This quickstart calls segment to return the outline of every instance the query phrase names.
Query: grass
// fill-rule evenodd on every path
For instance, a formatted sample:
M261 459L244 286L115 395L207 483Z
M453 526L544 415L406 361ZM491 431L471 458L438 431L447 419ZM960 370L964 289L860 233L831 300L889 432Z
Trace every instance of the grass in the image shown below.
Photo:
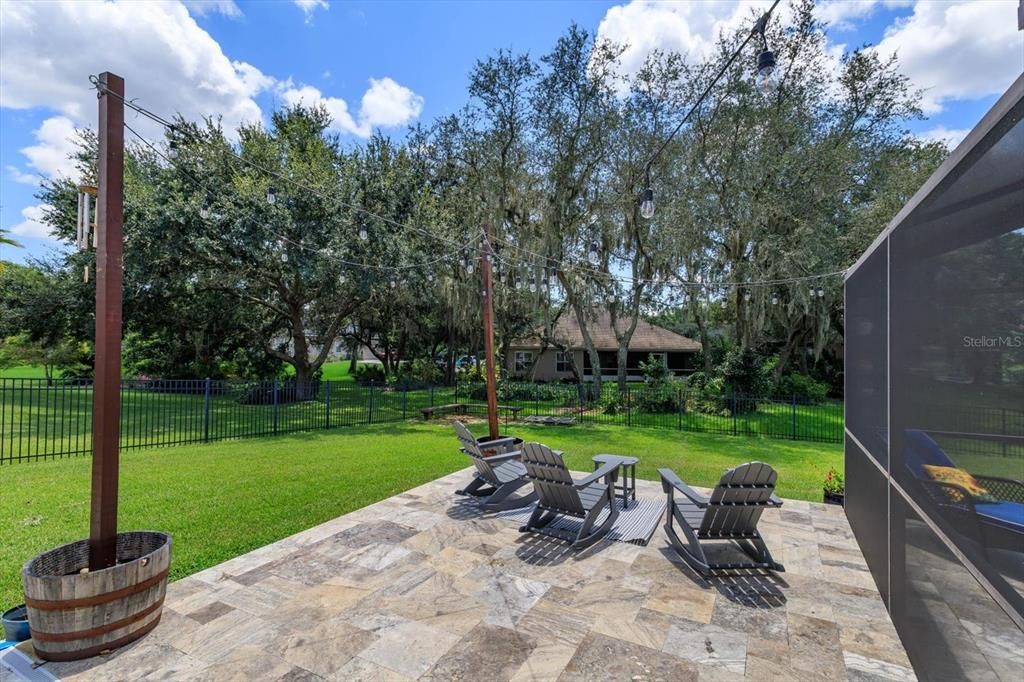
M5 368L0 368L0 378L15 378L38 379L46 379L44 367L39 366L22 365ZM61 376L60 369L54 372L55 377Z
M119 516L122 529L160 529L174 536L174 580L469 465L458 451L450 428L441 425L403 422L288 435L266 439L126 451L122 453ZM842 466L842 446L606 426L554 428L516 426L515 435L565 450L568 464L578 470L591 470L590 456L606 451L640 456L637 477L655 479L658 466L671 466L693 485L712 485L726 467L755 458L770 463L779 471L780 496L820 501L822 480L828 468ZM0 533L0 608L21 601L20 567L37 553L86 536L88 525L90 460L86 456L66 459L1 466ZM477 424L473 430L481 434L486 426Z

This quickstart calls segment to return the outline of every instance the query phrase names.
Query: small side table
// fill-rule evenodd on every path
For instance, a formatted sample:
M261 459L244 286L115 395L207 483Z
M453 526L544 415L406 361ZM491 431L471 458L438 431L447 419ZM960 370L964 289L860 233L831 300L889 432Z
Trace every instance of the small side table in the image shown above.
M609 462L615 461L619 463L621 472L621 486L615 485L615 490L621 491L623 503L623 508L628 508L629 500L630 496L635 503L636 497L636 486L635 467L639 460L635 457L614 455L610 454L597 454L592 459L595 471L602 465Z

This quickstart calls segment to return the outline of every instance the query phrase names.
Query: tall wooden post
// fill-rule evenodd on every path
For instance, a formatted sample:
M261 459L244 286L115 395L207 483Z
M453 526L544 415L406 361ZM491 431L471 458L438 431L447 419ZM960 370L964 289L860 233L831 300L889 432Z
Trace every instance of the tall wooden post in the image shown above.
M481 262L484 331L486 384L489 433L491 440L499 437L499 426L496 391L496 368L494 348L493 303L492 268L492 251L490 241L490 225L485 223L481 248L482 255Z
M124 123L124 80L108 71L99 75L99 130L95 323L95 369L93 399L93 450L89 565L92 571L116 565L117 509L119 466L120 372L121 366L123 217Z

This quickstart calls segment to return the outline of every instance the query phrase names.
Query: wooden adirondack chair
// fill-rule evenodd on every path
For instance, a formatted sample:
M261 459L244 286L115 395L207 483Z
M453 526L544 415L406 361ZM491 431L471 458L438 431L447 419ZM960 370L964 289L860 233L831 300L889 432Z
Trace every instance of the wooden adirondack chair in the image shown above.
M464 489L456 491L458 494L489 498L482 504L484 511L500 511L528 506L538 500L535 492L519 496L513 495L517 490L530 484L525 467L519 460L521 452L517 451L485 457L477 441L462 422L455 421L454 428L463 450L473 461L476 469L473 481Z
M701 496L684 483L671 469L659 469L664 490L668 495L667 521L664 527L673 547L694 569L706 574L715 570L760 568L783 572L784 566L773 559L757 528L763 510L768 507L781 507L782 501L774 495L777 474L769 465L758 462L752 462L726 470L709 498ZM709 562L701 545L701 541L732 541L753 561L733 563ZM676 532L673 521L677 522L686 542ZM675 492L682 493L682 499L675 496Z
M588 476L575 482L563 461L562 455L539 443L525 443L522 452L522 462L538 496L538 504L526 525L520 527L520 532L540 532L561 515L584 519L572 542L573 548L580 549L590 546L606 534L612 527L618 515L613 486L619 466L619 461L610 461ZM598 527L593 528L597 518L606 507L609 511L607 519Z

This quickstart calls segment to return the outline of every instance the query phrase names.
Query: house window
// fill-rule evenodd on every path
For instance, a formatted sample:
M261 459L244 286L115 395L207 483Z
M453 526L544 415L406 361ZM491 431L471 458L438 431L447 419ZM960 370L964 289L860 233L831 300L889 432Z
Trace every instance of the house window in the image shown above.
M667 366L667 353L663 352L658 353L651 353L650 356L652 358L656 361L660 362L662 365Z
M556 354L556 371L560 373L571 372L572 370L572 356L571 352L566 352L558 351Z
M527 372L532 364L533 358L533 351L516 351L514 355L514 372L519 374Z

